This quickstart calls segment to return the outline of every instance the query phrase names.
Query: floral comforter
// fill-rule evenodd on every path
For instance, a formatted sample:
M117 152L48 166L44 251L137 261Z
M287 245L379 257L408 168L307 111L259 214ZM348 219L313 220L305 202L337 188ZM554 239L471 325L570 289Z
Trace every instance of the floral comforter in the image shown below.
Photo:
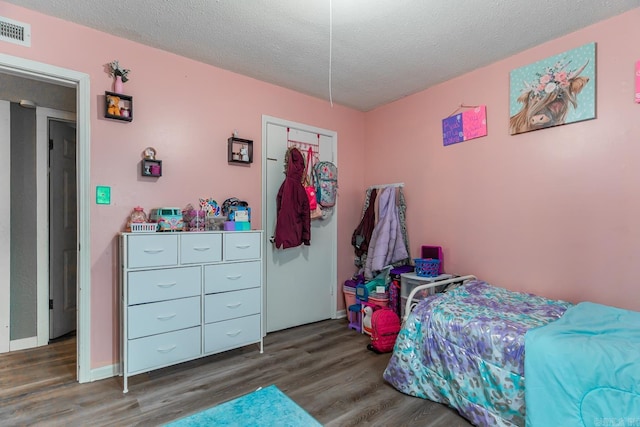
M481 281L473 281L447 292L430 296L419 303L407 319L399 335L390 361L383 375L388 382L403 393L447 404L457 409L462 416L479 426L524 426L525 414L524 387L524 335L527 330L544 325L561 317L571 304L495 287Z

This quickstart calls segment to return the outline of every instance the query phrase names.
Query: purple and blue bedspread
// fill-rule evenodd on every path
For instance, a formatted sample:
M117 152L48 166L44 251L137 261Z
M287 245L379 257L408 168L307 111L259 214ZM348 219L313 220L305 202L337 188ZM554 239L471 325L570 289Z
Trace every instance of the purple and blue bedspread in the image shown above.
M473 281L447 292L430 296L420 302L408 317L399 335L390 361L383 376L395 388L406 394L448 404L473 423L480 426L525 426L524 377L524 337L527 330L544 325L560 318L571 304L495 287L481 281Z

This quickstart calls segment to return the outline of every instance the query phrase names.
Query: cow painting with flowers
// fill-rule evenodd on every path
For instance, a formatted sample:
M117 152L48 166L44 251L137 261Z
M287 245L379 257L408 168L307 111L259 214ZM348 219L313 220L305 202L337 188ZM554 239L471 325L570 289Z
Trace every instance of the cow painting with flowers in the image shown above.
M539 129L595 118L595 44L592 43L516 70L511 72L511 104L510 131L512 135Z

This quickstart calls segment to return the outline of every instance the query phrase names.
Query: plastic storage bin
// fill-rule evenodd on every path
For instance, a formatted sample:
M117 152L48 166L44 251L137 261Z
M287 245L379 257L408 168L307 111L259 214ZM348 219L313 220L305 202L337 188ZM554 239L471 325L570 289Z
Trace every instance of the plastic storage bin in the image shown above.
M356 288L345 286L343 284L343 292L345 300L345 308L348 310L351 305L356 304L355 289Z
M418 276L423 277L435 277L439 275L440 261L439 259L435 259L429 258L430 259L419 258L414 259L415 263L415 272Z
M403 317L407 298L413 289L420 285L433 284L433 286L420 291L414 295L414 300L416 301L424 298L432 294L437 293L442 291L446 285L437 285L436 282L449 279L454 276L450 274L444 274L434 277L421 277L416 272L412 273L405 273L401 275L401 303L400 310Z
M444 274L444 264L443 251L441 246L430 246L422 245L421 250L420 258L427 259L431 258L440 260L439 270L439 274Z
M159 226L155 223L132 223L131 226L131 232L136 233L145 233L156 232L157 230L157 226Z
M387 307L389 303L389 298L388 293L372 293L374 294L370 294L368 299L368 303L372 305L377 305L383 307Z

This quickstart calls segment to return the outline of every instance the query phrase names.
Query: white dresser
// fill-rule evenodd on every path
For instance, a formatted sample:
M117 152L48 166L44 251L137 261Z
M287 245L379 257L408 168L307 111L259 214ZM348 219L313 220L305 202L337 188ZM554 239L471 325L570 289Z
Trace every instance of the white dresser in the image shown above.
M120 240L121 281L121 332L122 342L121 347L124 383L124 392L128 392L128 377L189 360L258 342L262 354L263 348L262 309L263 305L262 231L213 232L139 233L121 233Z

